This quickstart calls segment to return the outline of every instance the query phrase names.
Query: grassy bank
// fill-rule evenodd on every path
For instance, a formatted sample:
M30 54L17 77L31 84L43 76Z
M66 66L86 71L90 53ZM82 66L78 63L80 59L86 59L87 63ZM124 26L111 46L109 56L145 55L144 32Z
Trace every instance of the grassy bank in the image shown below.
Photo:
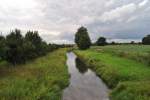
M0 99L3 100L59 100L61 99L62 89L64 89L68 84L68 74L66 64L66 57L65 52L66 54L66 49L59 49L43 57L41 57L24 65L12 66L5 62L1 62L0 65Z
M150 91L150 84L149 86L150 80L150 67L146 64L139 62L138 62L135 60L128 59L127 57L121 57L116 54L116 56L113 52L113 54L107 51L101 47L93 47L93 48L88 50L82 51L77 50L75 51L78 56L89 66L94 70L95 70L98 75L105 81L107 85L113 89L110 97L111 97L112 100L148 100L150 99L150 95L149 89ZM98 49L93 49L96 48Z

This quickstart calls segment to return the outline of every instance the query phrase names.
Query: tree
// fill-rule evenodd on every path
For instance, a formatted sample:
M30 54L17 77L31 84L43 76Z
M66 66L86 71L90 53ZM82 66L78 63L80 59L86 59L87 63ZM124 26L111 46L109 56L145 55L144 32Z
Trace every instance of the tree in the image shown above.
M150 35L148 35L142 39L142 44L149 45L150 45Z
M25 55L24 54L25 60L27 60L32 59L36 57L37 56L35 52L36 47L35 49L35 47L31 42L24 39L23 46L22 45L23 51Z
M135 41L131 41L130 45L131 44L135 44Z
M34 50L32 55L35 55L35 57L41 55L41 50L42 52L41 48L42 50L41 46L42 40L38 33L38 31L33 31L35 32L31 31L28 31L25 36L25 40L31 42L35 49Z
M96 42L97 45L99 46L103 46L107 44L106 39L105 37L99 37L97 41Z
M0 60L5 58L6 50L6 42L5 37L1 36L0 37Z
M22 46L23 42L23 38L21 34L21 31L17 29L16 30L11 32L10 34L6 36L6 46L7 44L6 56L5 54L6 58L5 59L9 62L10 62L15 65L18 63L23 63L24 61L24 55Z
M91 41L89 36L88 33L87 29L84 27L80 27L76 33L75 36L75 42L79 48L79 49L83 50L88 49L91 45Z
M58 46L54 44L53 45L49 45L44 41L42 39L39 35L37 31L28 31L25 36L24 38L21 34L21 31L17 29L15 31L9 32L11 33L7 35L6 38L2 36L0 36L0 60L5 60L15 65L18 64L24 63L28 60L41 56L45 55L48 52L53 51L53 50L58 48Z
M112 40L111 45L115 45L116 44L114 40L113 42Z

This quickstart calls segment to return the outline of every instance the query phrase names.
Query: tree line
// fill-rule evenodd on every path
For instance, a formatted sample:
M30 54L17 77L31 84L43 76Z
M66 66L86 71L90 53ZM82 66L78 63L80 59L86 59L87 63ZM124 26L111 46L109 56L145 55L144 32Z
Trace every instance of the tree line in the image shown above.
M58 48L59 46L60 45L52 44L48 44L44 41L42 39L39 35L38 31L29 31L23 36L21 35L21 31L18 29L14 29L16 30L12 31L6 36L5 37L1 35L0 38L0 60L5 60L13 64L14 65L24 63L29 60L32 59L36 58L40 56L46 55L47 53L52 51Z
M77 31L75 35L75 42L79 49L83 50L88 49L91 45L104 46L109 44L114 45L115 44L119 44L114 42L114 41L111 43L109 43L107 42L105 37L99 37L97 41L96 42L92 44L91 40L89 36L88 31L85 27L81 26L83 27L80 27ZM148 35L142 39L142 43L140 43L138 44L150 45L150 35ZM134 40L133 42L132 40L130 44L135 44Z

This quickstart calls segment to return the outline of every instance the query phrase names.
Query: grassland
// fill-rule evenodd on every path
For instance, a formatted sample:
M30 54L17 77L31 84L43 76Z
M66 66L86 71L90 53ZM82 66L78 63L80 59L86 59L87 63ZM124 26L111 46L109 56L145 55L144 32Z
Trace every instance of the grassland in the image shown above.
M150 56L150 46L148 45L114 45L116 46L112 45L113 46L109 45L111 46L97 47L96 46L91 48L94 50L100 51L102 52L101 50L103 50L103 52L109 53L116 55L118 55L120 57L124 57L130 59L135 60L139 62L143 62L142 63L150 65L150 58L149 60Z
M98 75L103 79L110 88L112 88L112 93L111 91L110 96L111 100L150 100L150 67L147 63L142 61L138 61L139 58L136 59L132 58L134 56L135 58L140 56L139 55L144 55L142 56L144 57L148 57L149 49L150 51L150 46L127 45L119 46L115 46L96 47L92 47L91 49L83 51L77 50L75 51L78 56L89 66L94 70L95 70ZM120 56L120 52L127 52L122 56ZM141 58L142 60L144 59L142 58ZM127 55L130 54L132 55ZM140 54L138 55L135 54Z
M6 62L1 62L0 65L0 100L61 100L62 91L68 84L68 74L66 64L66 56L65 58L66 49L59 49L43 57L37 58L36 60L28 62L27 64L23 65L18 65L14 67L15 66L10 65Z

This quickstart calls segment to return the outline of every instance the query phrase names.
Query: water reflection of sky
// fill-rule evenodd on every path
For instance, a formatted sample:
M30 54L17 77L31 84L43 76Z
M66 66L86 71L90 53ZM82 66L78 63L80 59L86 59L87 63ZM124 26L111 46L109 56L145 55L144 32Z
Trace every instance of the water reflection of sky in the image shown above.
M94 72L86 67L85 64L84 64L78 59L77 58L75 54L73 53L68 53L67 56L68 58L67 63L69 72L71 75L70 79L70 83L69 87L65 89L63 97L63 100L108 100L108 91L109 91L108 89L101 79L98 77L97 76ZM82 67L84 68L81 68Z

